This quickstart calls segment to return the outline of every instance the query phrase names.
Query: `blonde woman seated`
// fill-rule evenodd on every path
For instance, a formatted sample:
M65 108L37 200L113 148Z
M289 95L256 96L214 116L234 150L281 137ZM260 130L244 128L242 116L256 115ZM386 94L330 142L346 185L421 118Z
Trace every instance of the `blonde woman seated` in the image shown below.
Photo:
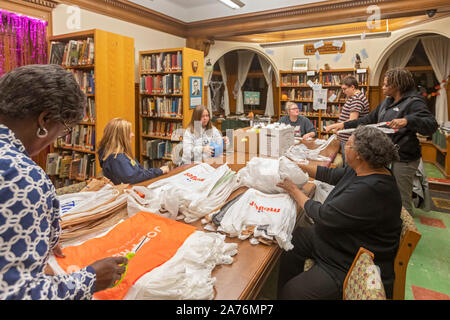
M188 164L194 162L202 162L203 160L218 155L214 155L214 148L209 144L214 143L217 145L222 146L223 139L227 145L228 143L228 138L222 136L218 129L213 126L211 122L209 110L204 106L197 106L193 113L191 121L184 133L183 140L183 147L182 164Z
M157 177L165 173L169 172L169 168L166 166L159 168L144 169L134 158L131 146L131 142L134 136L130 122L120 118L114 118L105 126L103 138L100 142L98 154L101 168L102 167L104 176L111 180L116 185L121 183L134 184Z

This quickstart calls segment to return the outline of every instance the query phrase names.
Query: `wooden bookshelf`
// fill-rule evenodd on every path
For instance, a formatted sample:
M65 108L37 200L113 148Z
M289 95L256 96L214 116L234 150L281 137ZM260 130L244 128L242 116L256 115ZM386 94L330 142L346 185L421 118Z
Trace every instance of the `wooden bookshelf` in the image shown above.
M325 70L321 69L319 72L305 71L280 71L280 77L281 81L279 89L279 96L278 113L280 117L286 115L284 111L286 102L291 101L301 105L301 110L300 115L307 117L312 121L317 130L319 138L325 138L329 135L324 130L325 123L331 124L337 122L342 108L346 101L343 93L339 94L341 80L348 75L353 75L358 79L360 88L369 100L369 68L363 68L361 69L337 69ZM313 89L306 83L310 80L314 83L320 83L324 89L328 89L328 97L335 93L337 98L333 101L327 101L327 110L313 110Z
M135 98L134 93L135 72L134 67L134 39L124 36L96 29L86 31L66 34L50 37L49 41L67 44L72 40L85 41L89 38L93 39L94 50L92 63L85 63L81 60L75 65L68 65L62 62L63 67L72 72L84 72L91 73L93 77L93 89L86 91L87 100L93 102L92 113L88 119L84 119L79 123L80 127L88 128L87 144L74 144L56 142L51 151L71 155L74 160L89 154L92 167L89 171L63 178L62 184L66 185L94 177L99 177L101 170L97 153L97 147L102 137L105 126L112 119L118 117L131 121L134 132L135 123L133 111ZM50 176L54 180L55 186L60 187L59 175ZM133 140L132 145L133 151L135 144ZM76 166L76 160L72 164Z
M171 159L171 151L177 143L182 142L182 132L190 123L193 111L190 107L190 77L201 77L203 90L204 54L200 51L184 47L159 50L139 51L139 126L140 162L145 168L158 167L165 165L173 166ZM194 60L198 62L198 69L194 72L192 65ZM158 153L156 147L159 143L162 151ZM171 135L176 132L180 134L176 136ZM202 91L202 102L204 96Z

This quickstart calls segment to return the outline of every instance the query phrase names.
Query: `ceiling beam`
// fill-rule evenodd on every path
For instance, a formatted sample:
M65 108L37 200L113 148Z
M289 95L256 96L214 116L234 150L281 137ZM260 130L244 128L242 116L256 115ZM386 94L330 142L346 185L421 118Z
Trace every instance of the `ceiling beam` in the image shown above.
M419 1L401 0L336 0L320 3L290 7L262 12L194 22L188 24L188 34L215 39L242 35L299 29L303 28L325 26L324 25L349 23L366 21L370 15L366 9L371 5L377 5L380 9L382 19L412 16L425 13L427 9L438 9L438 11L446 11L450 10L450 1L446 0L423 0Z
M436 9L440 12L450 11L450 0L423 0L419 1L403 0L333 0L252 13L187 23L166 15L125 0L53 0L53 2L76 5L81 8L136 24L185 38L218 39L226 40L238 36L324 26L332 24L340 24L366 21L370 15L366 9L371 5L377 5L381 11L381 19L389 19L424 14L429 9ZM26 0L30 1L43 1L41 0Z

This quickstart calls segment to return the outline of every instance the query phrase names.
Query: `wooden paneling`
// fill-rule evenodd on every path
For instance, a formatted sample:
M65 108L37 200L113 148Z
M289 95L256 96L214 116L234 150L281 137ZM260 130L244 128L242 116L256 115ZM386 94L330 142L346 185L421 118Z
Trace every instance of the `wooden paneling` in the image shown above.
M96 29L94 38L95 44L95 58L96 108L96 144L98 145L103 135L104 126L112 119L118 117L123 118L131 122L134 130L135 119L134 116L135 103L134 88L135 78L134 73L135 69L134 64L134 39ZM135 149L133 140L132 149Z

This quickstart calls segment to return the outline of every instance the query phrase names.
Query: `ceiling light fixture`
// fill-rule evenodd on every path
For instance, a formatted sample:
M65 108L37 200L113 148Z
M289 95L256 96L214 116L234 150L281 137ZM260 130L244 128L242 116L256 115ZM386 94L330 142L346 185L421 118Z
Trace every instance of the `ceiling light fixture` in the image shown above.
M263 43L258 44L263 48L270 47L278 47L303 44L320 41L341 40L361 40L361 34L351 34L350 35L336 36L332 37L316 38L308 39L294 40L290 40L277 42ZM384 38L392 36L390 31L386 31L384 32L377 32L369 33L365 34L365 39L374 38Z
M245 4L239 0L218 0L221 2L230 7L234 9L238 9L246 5Z

